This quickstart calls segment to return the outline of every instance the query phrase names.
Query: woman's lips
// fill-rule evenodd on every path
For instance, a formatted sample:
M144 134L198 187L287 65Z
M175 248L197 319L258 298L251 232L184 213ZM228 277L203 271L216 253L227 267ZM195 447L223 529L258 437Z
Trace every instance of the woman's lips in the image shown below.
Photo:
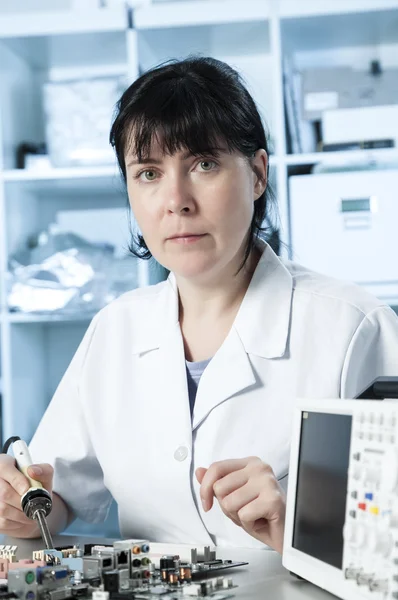
M191 234L187 234L187 235L178 236L178 237L169 238L169 241L176 243L185 244L195 243L205 236L207 234L195 235Z

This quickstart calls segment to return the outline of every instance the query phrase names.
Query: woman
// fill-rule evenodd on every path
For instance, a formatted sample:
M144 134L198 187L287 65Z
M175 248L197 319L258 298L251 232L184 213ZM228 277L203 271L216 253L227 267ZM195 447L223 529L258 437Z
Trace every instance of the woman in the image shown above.
M262 225L268 210L268 146L256 106L234 69L212 58L193 58L161 66L143 75L122 95L110 136L127 188L131 207L142 235L134 252L146 258L152 255L172 272L166 283L132 291L106 307L94 318L30 445L31 454L40 465L30 473L51 489L54 468L54 509L49 521L53 531L60 530L76 516L93 522L105 519L112 495L118 503L121 535L160 541L243 546L269 546L282 552L292 408L296 397L354 397L376 376L394 374L398 345L398 327L395 313L358 287L319 275L293 263L281 261L262 239ZM20 494L26 489L26 479L17 472L10 457L1 457L0 505L1 531L17 537L33 537L38 529L19 510Z

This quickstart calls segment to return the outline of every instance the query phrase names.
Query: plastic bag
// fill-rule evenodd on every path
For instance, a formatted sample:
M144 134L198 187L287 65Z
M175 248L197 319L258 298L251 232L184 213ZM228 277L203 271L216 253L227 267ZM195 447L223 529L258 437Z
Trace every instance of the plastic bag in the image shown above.
M10 289L8 295L9 310L30 313L69 313L95 312L123 293L138 286L136 258L128 256L116 259L113 247L108 244L92 244L77 235L62 231L51 225L48 231L41 232L33 243L33 248L23 249L10 258Z

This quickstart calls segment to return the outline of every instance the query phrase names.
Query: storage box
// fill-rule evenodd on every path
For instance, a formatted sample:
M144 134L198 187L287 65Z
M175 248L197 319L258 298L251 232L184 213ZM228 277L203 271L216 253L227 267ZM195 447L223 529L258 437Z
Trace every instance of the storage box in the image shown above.
M105 77L63 82L52 82L44 85L44 104L46 116L46 136L51 161L53 165L58 167L75 166L90 166L104 164L113 164L115 160L114 152L109 143L109 134L116 104L126 86L122 78L116 77Z
M357 282L388 303L396 305L398 298L398 238L397 234L398 212L398 170L380 170L378 171L354 172L298 176L291 177L289 181L292 243L294 260L310 268L334 277Z
M387 105L383 106L377 106L335 110L325 111L322 115L322 137L325 144L337 143L358 142L369 140L376 140L391 139L395 141L395 146L398 146L398 105Z

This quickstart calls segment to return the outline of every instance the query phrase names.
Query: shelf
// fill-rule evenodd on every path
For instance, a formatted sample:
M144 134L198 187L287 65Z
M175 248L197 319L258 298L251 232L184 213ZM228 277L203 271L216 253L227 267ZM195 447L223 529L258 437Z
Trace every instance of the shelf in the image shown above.
M55 168L47 170L25 170L19 169L7 170L0 172L0 176L6 184L14 186L21 185L25 190L43 194L57 192L64 192L125 194L125 186L115 164L106 166L66 168Z
M67 10L38 11L26 13L10 14L2 14L0 21L0 38L14 38L38 36L54 36L66 34L119 31L127 29L127 14L125 8L122 3L111 8L103 8L77 11Z
M193 1L171 2L154 3L146 6L138 6L134 11L134 28L141 29L180 27L194 25L216 24L269 20L273 14L272 5L272 0L249 0L243 3L239 0L228 0L228 9L224 0L211 1L211 10L206 10L206 3L202 0ZM377 4L372 0L349 0L332 3L328 0L304 0L300 2L293 0L277 0L278 8L278 16L283 20L341 16L344 20L347 15L359 16L368 13L370 19L368 23L370 28L375 13L382 15L384 14L387 22L389 17L388 12L398 8L398 0L378 0Z
M60 80L99 76L125 76L127 72L126 41L125 29L121 30L105 30L101 32L83 31L79 33L44 35L29 37L7 38L0 39L0 56L4 55L4 65L10 55L17 56L27 65L34 70L43 71L45 75L44 80Z
M92 320L95 313L76 314L66 315L51 315L20 313L3 313L1 319L3 323L8 322L12 324L50 324L54 323L58 324L65 323L86 323Z
M269 19L271 14L270 0L248 0L244 2L240 0L229 0L227 4L224 0L218 0L211 2L211 9L207 9L206 3L202 0L188 2L168 2L154 4L137 8L134 12L134 27L139 30L146 29L210 25L265 21Z
M12 169L3 171L3 179L7 182L16 182L39 181L49 180L72 179L80 179L96 177L103 177L116 176L118 175L116 167L111 165L103 165L105 166L87 167L73 167L53 168L44 170L36 170Z
M354 161L366 163L376 161L387 160L396 161L398 168L398 149L395 148L391 149L383 149L329 152L319 152L306 154L284 155L280 160L285 164L289 166L314 164L322 162L334 163L338 164L344 162L348 165Z
M343 3L336 2L336 12L332 11L318 14L296 15L282 20L281 27L283 42L285 52L312 51L327 50L344 47L365 46L377 46L381 44L393 44L398 42L398 1L389 3L394 6L396 10L381 10L377 2L377 11L373 5L373 10L364 11L359 8L364 2L355 2L357 9L344 14L337 7L344 9Z
M278 14L281 19L294 18L313 17L323 15L327 16L331 15L340 14L344 15L352 13L356 14L360 13L380 11L398 8L398 0L377 0L377 4L374 0L350 0L330 2L330 0L318 0L315 2L312 0L302 0L298 3L297 0L278 0Z

